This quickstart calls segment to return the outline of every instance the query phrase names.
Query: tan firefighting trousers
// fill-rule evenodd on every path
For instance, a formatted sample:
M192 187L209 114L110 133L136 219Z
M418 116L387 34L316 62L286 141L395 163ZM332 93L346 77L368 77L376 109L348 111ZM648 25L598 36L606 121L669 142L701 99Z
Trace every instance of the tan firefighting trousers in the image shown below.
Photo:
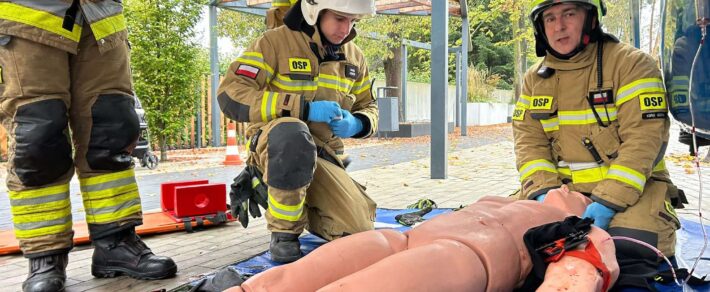
M264 174L264 180L268 187L269 210L265 213L269 231L300 234L305 227L311 232L327 240L332 240L343 236L373 229L376 203L365 193L365 189L351 178L342 167L316 155L316 145L304 122L294 118L278 118L262 126L257 141L252 140L250 147L254 150L250 155L248 163L256 165ZM270 181L284 180L275 176L306 182L304 185L291 189L279 189L271 186ZM303 130L299 135L286 135L279 131L286 126L296 127ZM309 147L313 146L312 151L299 152L297 148ZM272 146L286 143L287 149ZM289 170L287 174L280 174L278 169ZM297 152L300 157L287 157ZM293 139L284 141L281 139ZM301 169L294 171L289 169Z
M127 41L102 54L98 51L97 42L88 25L84 25L77 56L62 50L17 37L3 36L8 41L0 47L0 119L10 138L7 181L16 235L25 256L40 255L71 249L73 237L69 182L76 168L79 176L87 222L92 226L116 226L140 221L142 217L140 200L133 170L133 161L125 158L118 164L108 155L112 147L121 147L130 154L138 137L138 122L135 112L129 64L129 50Z

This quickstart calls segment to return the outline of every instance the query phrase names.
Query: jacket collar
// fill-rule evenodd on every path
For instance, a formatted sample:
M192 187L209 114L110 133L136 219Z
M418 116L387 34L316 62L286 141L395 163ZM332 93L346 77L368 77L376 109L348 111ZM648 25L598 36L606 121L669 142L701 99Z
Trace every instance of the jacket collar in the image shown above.
M574 56L566 60L557 58L551 54L546 55L542 65L548 67L558 70L575 70L585 68L594 64L596 61L597 50L598 42L595 42L588 45L580 52Z

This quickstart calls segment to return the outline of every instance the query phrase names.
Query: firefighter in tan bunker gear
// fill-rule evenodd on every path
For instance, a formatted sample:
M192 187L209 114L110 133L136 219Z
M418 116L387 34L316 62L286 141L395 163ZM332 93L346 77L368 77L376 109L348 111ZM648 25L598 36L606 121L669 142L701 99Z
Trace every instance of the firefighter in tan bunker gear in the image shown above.
M169 258L154 255L136 235L134 228L142 222L141 204L130 154L139 136L139 121L134 109L134 100L130 75L126 25L120 1L0 1L0 119L10 138L7 184L15 233L22 251L29 260L29 275L23 286L23 291L63 291L66 278L65 270L73 241L72 217L69 183L76 169L91 239L94 246L91 271L95 277L112 277L123 274L142 279L157 279L173 276L177 265Z
M373 229L374 213L376 205L366 194L364 189L345 172L343 138L366 138L375 132L378 118L376 102L371 94L367 65L361 50L350 41L356 36L354 21L375 13L374 1L349 0L316 1L305 0L295 3L284 18L285 25L268 31L251 45L230 67L218 91L219 104L226 116L237 121L251 123L247 134L250 139L248 164L256 166L263 175L264 182L268 187L268 209L266 213L268 228L272 233L270 251L273 261L290 262L302 257L298 237L305 228L328 241L347 235Z
M669 136L669 123L666 96L659 69L651 57L603 32L600 21L605 12L604 4L599 0L558 1L538 0L533 3L530 17L535 28L537 55L545 58L525 74L522 93L517 101L513 117L515 149L521 184L521 199L543 200L547 191L566 184L573 190L589 195L594 202L586 210L584 216L595 219L595 225L605 229L613 236L624 236L643 241L658 248L667 256L674 256L675 232L680 226L672 203L678 201L678 190L671 182L663 160ZM617 285L643 286L646 279L655 275L659 258L654 252L629 241L615 241L622 275Z

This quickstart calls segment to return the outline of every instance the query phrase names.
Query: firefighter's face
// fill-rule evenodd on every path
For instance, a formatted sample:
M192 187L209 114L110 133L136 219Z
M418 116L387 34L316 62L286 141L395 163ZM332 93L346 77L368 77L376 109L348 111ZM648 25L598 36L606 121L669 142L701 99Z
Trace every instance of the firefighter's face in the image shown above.
M566 3L552 6L544 11L542 17L546 37L551 48L562 55L570 53L579 45L583 30L586 14L587 13L585 9L575 4Z
M341 44L350 33L357 19L355 17L338 14L330 10L327 10L321 14L319 21L321 33L327 38L330 43L337 45Z

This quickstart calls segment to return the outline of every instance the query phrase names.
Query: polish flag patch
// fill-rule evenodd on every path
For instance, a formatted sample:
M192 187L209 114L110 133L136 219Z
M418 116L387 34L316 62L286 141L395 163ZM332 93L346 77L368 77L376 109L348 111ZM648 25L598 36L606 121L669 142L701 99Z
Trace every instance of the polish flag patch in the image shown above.
M254 79L256 78L260 70L260 69L257 68L249 65L243 64L241 64L235 72L236 75L240 75L248 77Z

